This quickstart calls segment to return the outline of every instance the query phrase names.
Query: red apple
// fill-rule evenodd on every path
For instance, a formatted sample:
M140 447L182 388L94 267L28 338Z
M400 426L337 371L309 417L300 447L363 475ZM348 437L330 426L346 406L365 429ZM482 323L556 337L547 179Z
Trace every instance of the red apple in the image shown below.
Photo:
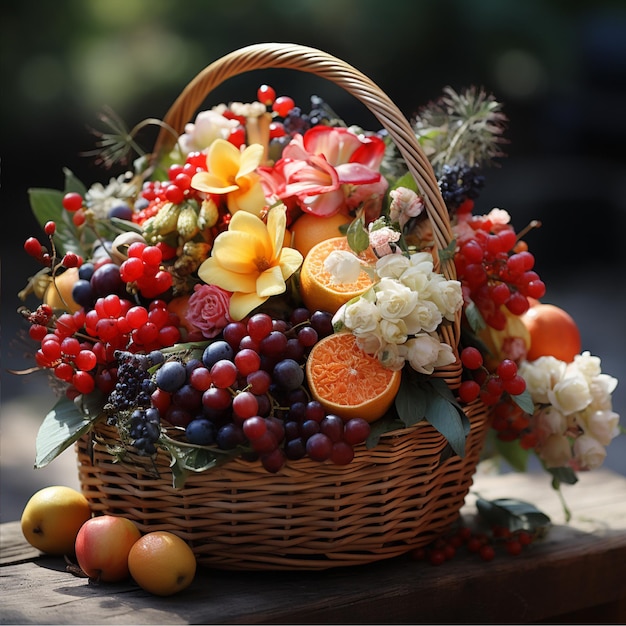
M141 537L141 533L135 523L128 519L121 517L109 515L95 516L83 524L78 533L75 544L75 553L79 566L89 578L103 582L116 582L129 578L128 555L132 546Z

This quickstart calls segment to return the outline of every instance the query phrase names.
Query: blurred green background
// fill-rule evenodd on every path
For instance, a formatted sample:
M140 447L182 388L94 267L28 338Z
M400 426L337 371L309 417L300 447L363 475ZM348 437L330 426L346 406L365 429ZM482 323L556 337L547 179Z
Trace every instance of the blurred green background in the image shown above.
M189 80L208 63L246 44L276 41L316 46L354 65L377 82L407 116L441 94L442 87L482 86L502 101L509 120L507 155L500 168L487 171L487 184L478 206L485 212L496 206L508 209L518 230L537 217L544 225L527 238L548 289L545 300L566 308L580 324L584 348L602 357L603 370L623 380L614 395L615 411L626 413L626 305L624 235L626 221L626 9L623 1L594 0L312 0L185 0L61 0L54 2L4 2L0 10L2 169L1 201L4 222L0 233L2 258L2 505L2 520L18 518L26 496L42 483L75 480L62 463L72 464L71 450L45 470L33 471L35 427L53 400L43 376L16 377L6 371L29 366L27 343L20 339L17 293L38 268L21 250L26 237L42 235L29 210L28 187L63 187L63 166L73 170L87 185L110 177L81 154L95 148L90 127L102 128L97 113L109 105L131 126L146 117L162 117ZM272 72L237 79L216 91L206 103L211 106L225 100L253 100L258 85L267 81L305 107L312 92L326 96L343 118L372 127L372 118L348 96L319 80L289 72ZM626 474L626 448L622 437L611 445L606 465ZM148 132L139 137L148 151L155 136Z

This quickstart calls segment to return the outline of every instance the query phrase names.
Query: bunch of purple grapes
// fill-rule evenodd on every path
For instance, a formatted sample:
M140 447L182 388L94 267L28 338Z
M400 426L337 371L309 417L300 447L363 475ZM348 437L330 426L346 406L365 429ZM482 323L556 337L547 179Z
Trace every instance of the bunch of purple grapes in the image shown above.
M220 337L209 343L198 358L167 357L153 376L155 388L150 397L150 408L133 417L142 429L136 441L149 438L154 420L150 410L158 411L162 425L184 430L186 440L191 444L216 447L222 450L240 450L245 459L259 459L268 472L278 472L286 461L307 457L320 462L328 461L341 465L351 462L354 456L354 446L365 441L371 431L368 422L359 418L345 422L335 415L328 415L322 405L310 397L306 384L304 367L308 353L318 340L332 333L331 314L320 311L310 312L303 307L292 311L288 319L277 319L266 313L258 313L243 321L228 323Z

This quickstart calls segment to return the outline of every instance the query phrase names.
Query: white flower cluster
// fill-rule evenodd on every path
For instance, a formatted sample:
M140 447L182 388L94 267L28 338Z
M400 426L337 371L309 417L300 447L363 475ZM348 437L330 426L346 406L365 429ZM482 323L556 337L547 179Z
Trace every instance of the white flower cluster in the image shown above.
M585 351L568 364L550 356L544 356L532 362L523 362L518 371L524 378L534 403L538 408L533 418L533 428L538 437L538 454L547 467L570 467L576 470L589 470L601 466L606 456L605 448L619 433L619 415L612 410L612 393L617 385L617 379L602 372L600 359Z
M349 330L356 336L358 345L367 353L376 356L385 367L399 371L407 361L415 371L429 375L433 373L434 369L455 362L455 357L450 346L440 340L436 332L443 320L453 321L457 312L462 307L462 293L459 281L447 280L444 276L433 271L433 261L430 252L419 252L408 257L398 254L389 254L378 259L375 268L375 283L367 292L345 304L338 310L333 319L334 328Z

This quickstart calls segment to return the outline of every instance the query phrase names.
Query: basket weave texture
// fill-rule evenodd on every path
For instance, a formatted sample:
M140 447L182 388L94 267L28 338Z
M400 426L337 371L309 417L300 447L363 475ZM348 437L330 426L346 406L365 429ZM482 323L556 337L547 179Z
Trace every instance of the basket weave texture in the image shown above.
M425 545L444 532L457 518L470 487L488 427L488 408L478 401L465 408L471 426L464 457L448 456L446 439L426 422L383 435L375 449L357 445L354 459L347 467L304 460L289 461L278 474L270 474L257 462L234 459L211 471L191 475L183 488L174 490L169 456L160 451L155 460L130 453L118 463L109 451L120 443L116 429L100 422L76 444L80 485L95 512L122 515L136 522L142 532L170 530L188 541L201 565L232 570L278 569L311 570L368 563L400 555ZM293 44L258 44L238 50L210 64L188 84L164 118L165 124L180 134L212 89L231 77L253 70L283 68L312 73L334 82L365 104L389 133L422 191L436 248L445 248L452 239L451 223L431 166L418 143L409 122L381 89L354 67L322 51ZM436 370L433 376L442 377L453 390L460 384L461 366L458 358L455 364ZM460 332L460 311L454 323L441 328L441 338L456 351ZM175 137L166 129L157 138L153 155L156 159L170 150ZM455 278L454 263L446 262L438 269L449 279Z

